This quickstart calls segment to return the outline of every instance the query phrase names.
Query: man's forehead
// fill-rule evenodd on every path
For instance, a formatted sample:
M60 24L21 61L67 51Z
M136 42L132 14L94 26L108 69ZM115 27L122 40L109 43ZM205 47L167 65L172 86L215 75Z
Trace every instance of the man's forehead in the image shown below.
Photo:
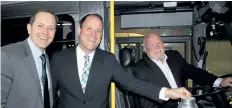
M84 22L89 21L87 22L95 20L100 20L98 21L102 23L102 21L96 16L91 15L89 16L88 16Z
M147 36L146 39L148 40L155 39L159 39L159 36L155 34L151 34Z
M91 25L92 24L96 24L96 20L98 22L99 20L99 24L100 22L102 26L103 25L102 22L98 17L94 16L88 16L84 22L82 23L84 24Z
M46 19L48 19L48 16L50 18L54 18L54 23L56 19L55 18L51 13L45 12L40 12L38 13L37 13L35 17L35 21L40 21Z
M160 36L156 33L151 33L147 36L150 37L158 37Z
M161 37L156 36L152 36L146 39L147 44L148 43L153 43L162 42L160 38Z
M45 17L49 16L52 16L55 20L55 18L51 13L47 12L38 12L35 16L35 18L40 17L42 17L47 16Z

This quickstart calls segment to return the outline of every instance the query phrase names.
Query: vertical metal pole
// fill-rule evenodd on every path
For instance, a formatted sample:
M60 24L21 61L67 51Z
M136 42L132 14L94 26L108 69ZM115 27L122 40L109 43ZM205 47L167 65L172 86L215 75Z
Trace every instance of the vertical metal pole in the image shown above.
M110 2L110 47L111 47L110 49L111 53L115 53L115 48L114 50L115 46L115 35L114 35L115 33L114 28L115 30L114 21L114 1L112 0ZM115 83L113 82L111 82L111 108L116 108L116 104L115 89Z

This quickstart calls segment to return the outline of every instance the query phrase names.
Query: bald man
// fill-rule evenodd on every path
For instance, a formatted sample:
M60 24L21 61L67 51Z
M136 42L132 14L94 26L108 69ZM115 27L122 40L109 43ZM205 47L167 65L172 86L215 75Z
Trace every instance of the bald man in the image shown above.
M163 87L173 88L184 87L185 81L185 80L190 79L192 79L196 84L203 85L213 86L217 87L221 87L232 86L232 78L230 77L222 79L206 71L199 68L197 68L190 64L188 64L178 51L171 50L167 51L165 51L164 43L162 41L157 33L152 32L150 33L144 37L144 52L147 54L133 66L133 73L136 77L147 81L156 85L159 85ZM162 108L177 108L177 101L171 99L168 101L161 104L155 101L143 98L139 98L139 104L140 102L142 108L155 108L158 106Z

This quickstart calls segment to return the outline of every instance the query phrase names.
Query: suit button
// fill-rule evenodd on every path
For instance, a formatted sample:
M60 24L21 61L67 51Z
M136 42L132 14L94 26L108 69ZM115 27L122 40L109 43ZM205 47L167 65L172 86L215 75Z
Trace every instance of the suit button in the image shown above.
M83 104L87 104L89 102L84 101L86 102L83 102Z

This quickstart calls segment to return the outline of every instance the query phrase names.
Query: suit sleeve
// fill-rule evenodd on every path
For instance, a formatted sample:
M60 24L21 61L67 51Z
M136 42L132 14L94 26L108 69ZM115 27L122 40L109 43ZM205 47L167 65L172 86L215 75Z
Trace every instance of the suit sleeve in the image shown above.
M143 97L138 96L136 97L135 97L138 103L140 104L141 108L156 108L161 104L159 103L163 102L165 101L161 101L157 102L159 101L154 101L147 99ZM149 78L142 77L144 76L139 74L141 73L137 70L140 70L135 68L137 67L133 67L132 69L133 73L134 76L139 79L143 80L147 82L151 82L147 79Z
M7 103L9 94L10 92L11 86L12 88L13 78L13 73L11 69L10 71L9 58L6 53L2 50L1 51L1 104L2 108L4 108Z
M113 80L117 85L118 86L122 89L127 90L139 95L143 96L152 100L158 101L162 101L159 98L159 93L162 87L158 86L152 84L136 78L124 70L120 64L116 60L114 56L113 55L109 58L112 64L113 74Z
M57 63L55 58L53 55L50 63L50 68L52 80L53 85L52 83L53 97L53 108L57 108L56 107L58 103L59 98L58 93L59 89L58 80L57 79L59 78L57 78L59 74L57 68L56 63Z
M184 78L187 79L189 78L193 80L194 82L195 83L200 85L204 85L213 86L214 81L218 78L218 77L208 72L207 71L200 68L198 68L188 63L187 62L181 55L180 53L176 51L176 58L178 58L182 65L181 68L182 69L181 74L184 75Z
M141 106L140 104L141 108L158 108L159 107L159 103L157 102L155 102L142 98L139 99Z

